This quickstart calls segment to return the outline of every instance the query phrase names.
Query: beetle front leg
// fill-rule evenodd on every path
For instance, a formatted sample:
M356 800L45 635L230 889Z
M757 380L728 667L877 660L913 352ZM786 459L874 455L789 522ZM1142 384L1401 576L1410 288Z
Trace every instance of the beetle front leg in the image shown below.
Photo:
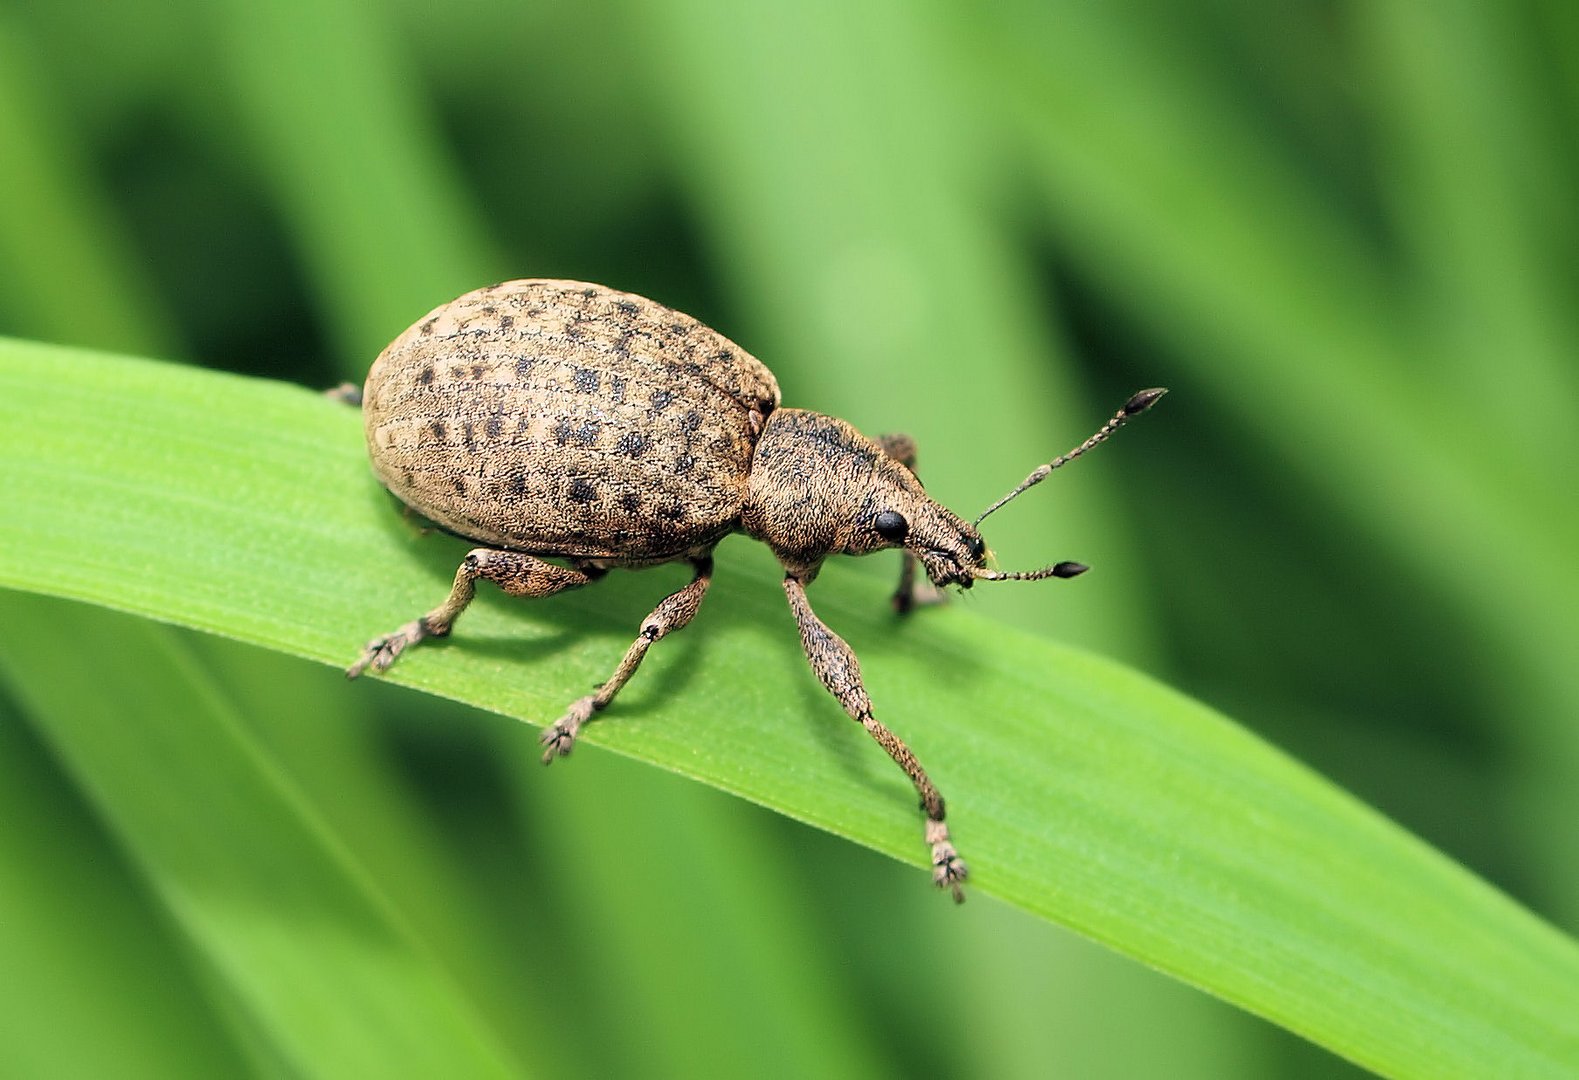
M934 882L938 887L950 889L956 902L965 899L961 887L969 872L952 845L945 819L945 802L912 752L897 736L873 716L870 699L864 688L856 655L847 643L825 625L811 609L802 580L790 574L784 580L784 589L799 628L803 649L817 676L850 716L858 721L910 778L920 797L921 807L927 816L925 840L931 849Z
M695 615L710 583L713 565L711 556L692 560L697 574L690 583L661 601L644 621L640 633L628 650L613 674L594 694L581 698L571 705L565 716L541 734L540 741L545 747L542 761L548 765L558 756L569 755L580 729L609 704L638 668L652 643L685 626Z
M907 614L916 607L943 602L945 595L924 576L917 582L917 558L908 550L903 550L899 585L891 601L898 614ZM891 433L879 436L878 443L889 456L916 474L917 449L914 439L907 434Z
M492 580L508 595L531 598L544 597L589 583L601 575L601 571L587 572L546 562L535 557L512 551L478 548L468 553L457 571L450 594L440 606L394 631L369 642L360 658L347 669L346 676L354 679L370 667L376 672L386 671L405 650L430 637L443 637L449 634L455 620L474 599L477 579Z

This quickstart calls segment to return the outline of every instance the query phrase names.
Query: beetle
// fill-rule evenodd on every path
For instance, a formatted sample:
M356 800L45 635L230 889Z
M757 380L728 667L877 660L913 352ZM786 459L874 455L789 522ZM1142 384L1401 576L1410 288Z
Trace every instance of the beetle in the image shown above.
M915 445L906 435L870 439L839 418L781 406L778 384L768 367L727 338L688 316L643 297L584 282L530 278L491 285L439 306L395 339L374 361L360 396L372 468L385 487L410 508L445 530L479 544L465 556L442 605L367 644L346 675L386 670L408 647L448 634L484 579L517 597L544 597L596 581L610 570L688 561L693 579L655 607L609 678L541 734L545 764L570 752L581 730L617 696L655 642L692 621L711 582L713 549L725 535L739 531L767 544L784 567L783 588L809 663L825 687L905 772L920 797L935 883L961 901L968 869L951 842L943 798L909 748L874 715L854 651L815 614L805 593L827 556L902 548L901 578L893 604L902 614L950 585L968 589L977 581L1071 578L1087 568L1071 561L1019 574L991 569L979 526L984 518L1148 409L1165 390L1142 390L1086 442L1037 470L970 523L928 498L915 472Z

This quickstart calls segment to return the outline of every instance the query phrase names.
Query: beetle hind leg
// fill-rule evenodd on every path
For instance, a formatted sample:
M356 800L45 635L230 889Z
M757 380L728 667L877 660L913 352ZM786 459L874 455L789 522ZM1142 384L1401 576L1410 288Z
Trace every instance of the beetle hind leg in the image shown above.
M469 552L458 569L449 595L440 606L389 634L373 639L364 649L362 656L347 669L346 676L354 679L370 668L377 673L387 670L404 651L430 637L443 637L449 634L454 622L474 598L477 579L491 580L509 595L530 598L542 597L587 584L601 575L602 571L575 569L553 564L523 553L478 547Z
M651 645L671 632L683 628L694 616L699 608L711 579L713 560L708 556L692 560L696 573L691 583L662 600L644 621L640 632L609 679L593 693L574 702L561 719L542 733L539 740L545 747L542 759L545 764L570 753L579 731L610 703L638 668Z

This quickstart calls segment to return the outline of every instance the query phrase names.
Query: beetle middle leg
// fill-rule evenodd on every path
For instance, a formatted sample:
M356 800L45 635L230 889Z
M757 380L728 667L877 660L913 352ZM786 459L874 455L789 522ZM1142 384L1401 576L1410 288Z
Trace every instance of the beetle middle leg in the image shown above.
M944 594L924 576L917 581L917 558L906 549L902 554L901 570L898 588L892 598L893 608L900 614L907 614L917 606L938 603L944 599ZM880 435L877 442L887 454L915 474L916 470L917 451L914 439L903 432Z
M574 702L560 720L541 734L540 741L545 747L543 763L551 763L555 757L569 754L580 729L609 704L638 668L651 645L672 631L682 628L696 615L711 579L713 564L710 555L691 560L696 572L693 581L660 602L644 621L640 632L609 679L593 693Z
M935 885L950 889L956 902L964 901L961 886L969 872L952 845L945 821L945 802L911 750L890 730L873 716L870 698L864 688L857 658L846 642L826 626L810 607L803 581L792 574L784 578L784 590L799 627L803 648L815 673L851 717L862 724L873 738L906 773L920 796L921 807L927 818L925 840L931 849Z
M595 568L576 569L553 564L523 553L477 547L468 553L457 571L450 594L440 606L394 631L369 642L360 658L347 669L347 678L356 678L370 667L377 672L386 671L406 649L430 637L443 637L449 634L455 620L474 599L477 579L491 580L509 595L530 598L544 597L592 582L606 572Z

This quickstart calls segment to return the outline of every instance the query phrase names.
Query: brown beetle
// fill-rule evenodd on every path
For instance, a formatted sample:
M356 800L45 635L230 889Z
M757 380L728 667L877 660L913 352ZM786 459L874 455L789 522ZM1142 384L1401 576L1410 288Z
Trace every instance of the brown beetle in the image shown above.
M983 518L1147 409L1165 391L1143 390L1084 444L1044 466L970 524L929 499L914 472L914 444L904 435L871 440L840 419L779 405L777 381L763 363L696 320L641 297L582 282L523 279L474 291L434 310L390 344L372 365L361 397L372 466L386 487L412 509L450 532L484 545L467 553L444 604L368 645L346 674L385 670L405 649L429 637L446 636L484 578L513 596L540 597L588 584L612 569L688 560L696 576L655 608L610 678L543 733L544 762L569 753L580 729L615 698L654 642L692 620L710 582L713 549L725 535L739 530L768 544L785 568L784 588L809 662L825 686L903 769L919 792L936 884L960 899L967 869L950 842L942 797L906 745L874 717L853 650L815 615L804 592L828 555L904 549L896 608L903 612L947 585L1076 576L1086 567L1066 562L1024 574L990 570L978 526ZM915 580L918 560L931 586Z

